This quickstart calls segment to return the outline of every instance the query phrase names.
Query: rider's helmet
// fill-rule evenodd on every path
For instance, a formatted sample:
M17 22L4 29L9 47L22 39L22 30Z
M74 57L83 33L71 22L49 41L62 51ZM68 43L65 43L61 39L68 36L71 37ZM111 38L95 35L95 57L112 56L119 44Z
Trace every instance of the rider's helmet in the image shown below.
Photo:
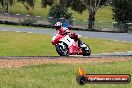
M56 30L58 30L62 27L62 23L61 22L57 22L54 26L55 26Z

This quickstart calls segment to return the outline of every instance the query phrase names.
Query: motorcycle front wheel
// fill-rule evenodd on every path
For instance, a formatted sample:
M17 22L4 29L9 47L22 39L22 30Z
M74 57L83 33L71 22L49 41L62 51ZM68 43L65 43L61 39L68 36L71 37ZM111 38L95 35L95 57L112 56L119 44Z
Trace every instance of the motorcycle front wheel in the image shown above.
M82 48L83 52L83 56L90 56L91 52L91 50L89 46L87 44L83 43L84 44L87 46Z
M57 53L61 56L69 56L68 52L68 48L66 44L62 42L61 42L56 45L56 49Z

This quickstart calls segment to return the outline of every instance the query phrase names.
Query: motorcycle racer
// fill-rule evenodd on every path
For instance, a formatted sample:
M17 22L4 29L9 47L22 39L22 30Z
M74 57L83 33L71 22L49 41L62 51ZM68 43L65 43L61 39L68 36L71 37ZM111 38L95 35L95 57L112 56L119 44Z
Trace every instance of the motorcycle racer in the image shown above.
M57 22L55 25L56 30L58 30L58 32L55 39L53 40L59 40L62 36L67 35L69 35L73 40L74 38L74 41L78 42L79 47L84 47L80 45L83 45L81 44L81 40L78 38L79 36L75 34L77 33L71 33L70 31L71 27L65 28L67 27L62 27L62 23L61 22ZM53 46L55 44L56 44L57 41L52 41Z
M67 30L66 28L62 27L62 23L60 22L58 22L54 25L57 31L58 31L55 37L53 38L52 43L54 46L58 41L56 40L59 40L62 36L66 34L66 30ZM69 31L67 31L67 32L68 32Z
M69 29L65 27L62 27L62 23L61 22L57 22L55 25L56 30L58 30L58 34L63 35L67 34L65 33L70 33Z
M56 35L53 36L52 40L52 44L55 45L56 50L59 55L62 56L77 55L89 56L91 54L91 50L89 46L80 40L80 38L81 36L75 33L71 33L70 30L70 28L66 27L62 27L62 23L61 22L57 22L55 25L55 27L57 31Z

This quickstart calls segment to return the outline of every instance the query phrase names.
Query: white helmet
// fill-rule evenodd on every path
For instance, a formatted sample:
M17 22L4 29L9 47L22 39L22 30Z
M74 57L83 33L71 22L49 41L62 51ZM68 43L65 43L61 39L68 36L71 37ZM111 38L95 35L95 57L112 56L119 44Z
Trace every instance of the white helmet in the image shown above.
M56 26L60 26L61 28L62 24L61 22L58 22L54 25Z

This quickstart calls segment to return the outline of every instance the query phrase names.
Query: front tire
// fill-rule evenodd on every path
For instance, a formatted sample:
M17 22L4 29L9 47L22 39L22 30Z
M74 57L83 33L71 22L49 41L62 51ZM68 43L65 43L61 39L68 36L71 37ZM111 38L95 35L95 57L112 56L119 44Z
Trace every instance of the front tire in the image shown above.
M90 56L91 52L91 50L89 46L87 44L83 43L84 44L87 46L82 48L83 54L83 56Z
M68 52L68 48L66 44L62 42L61 42L56 45L56 49L57 53L61 56L69 56Z

